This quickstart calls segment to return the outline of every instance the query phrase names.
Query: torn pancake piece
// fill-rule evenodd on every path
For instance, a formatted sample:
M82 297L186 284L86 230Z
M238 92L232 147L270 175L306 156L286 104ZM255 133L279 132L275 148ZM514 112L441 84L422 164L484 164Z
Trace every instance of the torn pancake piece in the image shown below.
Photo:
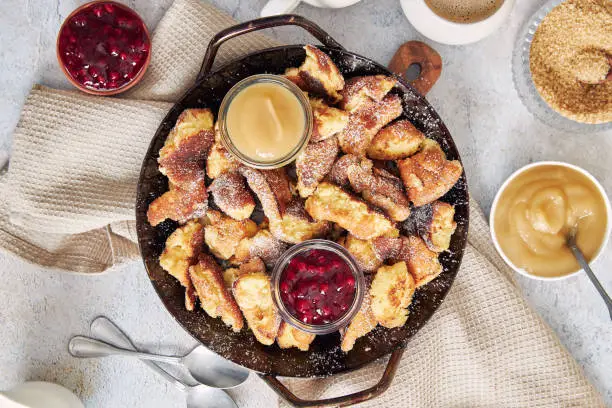
M213 123L213 116L209 109L187 109L181 113L175 126L170 132L161 150L158 161L160 172L168 177L169 183L169 190L150 204L147 213L148 222L154 227L166 219L171 219L180 223L203 216L206 211L208 195L205 185L205 174L204 167L209 150L214 140Z
M371 309L376 321L384 327L391 328L400 327L404 325L408 317L408 309L415 291L415 282L412 276L409 272L405 262L399 262L393 265L380 267L374 277L370 290L370 295L372 300Z
M435 252L442 252L449 249L452 236L457 228L457 224L454 220L455 208L451 205L441 201L434 202L414 209L413 216L406 220L402 225L402 231L409 235L418 235L423 239L429 249Z
M359 198L343 190L339 187L328 182L324 182L319 184L314 194L307 199L305 205L306 211L316 220L336 222L340 227L345 229L358 238L368 240L379 236L393 234L397 235L398 232L393 223L381 213L375 210Z
M227 151L219 141L215 141L210 150L206 163L206 171L208 178L215 179L225 172L236 172L241 164L233 155Z
M236 220L243 220L250 217L255 207L255 202L251 193L246 184L244 177L237 173L227 172L218 176L211 184L209 188L215 203L224 213Z
M288 205L280 220L270 220L270 230L276 238L284 242L295 244L308 240L325 236L331 229L330 223L324 220L315 220L306 212L304 200L296 196Z
M346 81L345 87L342 92L342 99L340 103L340 107L345 110L351 112L356 110L371 101L381 101L396 84L397 82L395 78L390 77L383 75L373 75L371 76L362 76L354 77Z
M310 141L313 143L319 142L334 136L343 131L348 124L349 115L346 111L332 107L325 103L322 99L316 98L308 98L313 111L313 129Z
M248 219L237 221L222 213L214 210L209 210L206 215L208 223L205 227L205 242L215 257L226 260L231 258L234 254L240 242L244 238L251 237L257 233L258 227L252 220Z
M280 326L281 320L273 300L271 290L271 285L269 276L260 272L241 275L234 283L233 288L233 293L237 303L245 317L250 328L259 342L265 345L269 345L273 344L277 336Z
M332 103L339 101L342 97L339 92L344 88L344 78L329 56L312 45L307 45L303 47L306 52L306 58L303 64L298 68L290 68L285 73L285 77L295 83L304 91L318 95L323 96Z
M371 299L369 293L366 293L365 295L360 309L353 319L346 328L341 331L341 351L346 352L352 350L357 339L364 336L373 330L377 326L377 322L371 310Z
M277 339L276 340L279 347L285 349L295 347L302 351L308 351L310 345L316 336L314 334L308 333L294 327L283 321L280 326Z
M363 198L371 204L384 210L391 220L396 221L404 221L410 216L410 203L405 193L401 180L384 170L373 167L373 163L368 159L362 159L359 164L349 166L347 172L350 184L355 192L361 193Z
M438 253L431 251L420 237L416 236L403 236L399 238L401 245L396 258L391 258L391 261L396 262L404 261L406 263L408 270L414 279L417 288L423 286L439 276L443 269L438 257Z
M204 309L208 315L214 318L220 317L225 324L231 327L233 331L237 332L241 330L244 324L242 315L237 304L231 294L225 286L222 274L222 269L216 262L213 257L208 254L202 253L199 257L197 264L189 268L189 274L198 295L202 309Z
M231 262L241 264L248 261L253 258L261 258L266 265L272 267L289 246L275 237L274 237L270 231L266 229L261 229L252 237L243 238L236 249L235 256L230 260Z
M174 127L170 132L160 152L158 160L160 172L168 177L169 181L175 186L185 187L195 182L203 181L205 176L205 163L210 148L214 142L213 115L209 109L187 109L181 113Z
M337 139L334 137L315 143L309 143L304 150L296 159L296 172L298 179L297 188L301 197L305 198L311 195L314 191L316 187L330 171L337 157L339 151Z
M347 154L339 157L334 163L330 171L327 176L327 180L332 183L344 188L349 186L350 182L348 176L348 170L350 166L358 164L360 159L356 155Z
M362 240L357 238L350 234L340 239L338 243L348 250L354 258L361 270L365 273L371 273L376 272L379 267L382 266L384 259L379 256L374 246L373 241L369 240Z
M419 151L425 138L424 134L415 128L409 121L404 119L393 122L376 133L367 149L367 157L379 160L395 160L407 158Z
M244 166L240 168L240 173L245 177L250 188L257 196L262 206L264 213L269 220L280 220L285 211L286 207L293 198L288 177L285 168L281 168L272 170L260 170Z
M369 101L350 114L348 126L338 135L339 144L343 152L361 157L365 156L368 147L374 136L386 125L401 115L403 111L400 96L393 94L389 94L380 101Z
M208 207L208 193L203 181L194 184L186 189L170 185L170 189L151 203L147 211L147 217L150 224L155 226L167 219L176 220L179 224L183 224L190 220L199 218L205 215Z
M178 280L185 289L185 303L186 309L190 311L194 310L196 298L195 292L189 274L189 267L195 264L199 255L203 248L204 238L204 227L197 220L193 220L179 227L167 238L165 247L159 259L160 266L167 272Z
M461 176L463 169L461 164L458 160L448 161L439 144L435 141L427 138L423 143L423 147L420 152L410 157L397 162L401 178L407 191L408 197L413 204L417 207L430 203L438 199L448 192L457 182Z

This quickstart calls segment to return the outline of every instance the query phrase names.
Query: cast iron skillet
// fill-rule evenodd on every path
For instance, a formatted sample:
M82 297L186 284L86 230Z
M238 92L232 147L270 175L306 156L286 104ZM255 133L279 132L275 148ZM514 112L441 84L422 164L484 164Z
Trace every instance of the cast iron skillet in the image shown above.
M346 50L314 23L294 14L260 19L236 25L220 32L210 42L195 84L171 109L158 129L145 156L138 184L136 208L137 231L141 253L152 284L168 310L183 327L188 332L207 347L229 360L256 371L279 393L296 406L342 405L362 401L380 394L389 386L407 341L424 325L444 299L457 273L467 241L468 221L468 193L465 174L443 200L455 205L458 228L452 238L450 249L439 257L445 270L439 277L416 293L410 309L409 319L403 327L389 330L379 327L356 343L354 349L346 354L340 350L338 333L317 337L307 353L295 349L283 350L275 346L262 346L247 329L235 334L218 319L210 318L199 308L191 313L184 308L184 290L175 278L163 271L158 262L166 239L178 225L168 220L154 228L147 221L146 213L149 204L167 190L167 178L158 172L158 153L180 113L187 108L208 108L217 113L222 98L235 83L251 75L264 73L283 74L286 68L300 66L306 55L301 45L289 45L255 52L210 72L216 54L220 45L229 39L248 32L281 25L297 25L307 30L325 46L318 47L330 56L346 78L360 75L393 74L380 64ZM392 352L385 375L376 386L352 395L316 402L302 400L291 394L274 376L304 377L323 376L350 371L373 361ZM402 79L398 77L399 86L396 92L402 96L405 116L430 138L439 142L449 159L461 159L447 128L429 103Z

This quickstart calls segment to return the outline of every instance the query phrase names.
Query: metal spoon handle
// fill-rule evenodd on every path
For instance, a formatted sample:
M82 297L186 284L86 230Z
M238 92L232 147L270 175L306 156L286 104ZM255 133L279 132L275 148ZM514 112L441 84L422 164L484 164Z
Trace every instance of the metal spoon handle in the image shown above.
M91 334L96 337L106 342L127 350L138 351L130 339L120 328L107 318L102 316L93 320L90 326ZM189 386L185 384L181 381L153 362L144 359L142 362L165 379L182 391L186 391Z
M141 359L162 362L172 364L181 364L182 360L180 357L155 355L148 353L132 351L116 347L100 341L82 336L75 336L70 340L69 347L69 351L73 356L85 358L92 357L103 357L113 355L120 355L134 357Z
M612 319L612 300L605 290L596 276L590 267L584 256L578 247L574 243L570 248L578 262L589 278L605 302L607 307L610 314L610 318Z

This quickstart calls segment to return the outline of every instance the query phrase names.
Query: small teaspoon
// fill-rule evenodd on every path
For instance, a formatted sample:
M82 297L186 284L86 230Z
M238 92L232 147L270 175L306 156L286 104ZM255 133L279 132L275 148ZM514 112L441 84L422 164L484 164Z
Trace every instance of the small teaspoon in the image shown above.
M238 408L230 396L223 390L208 387L202 384L191 386L184 383L151 361L142 361L148 366L182 391L186 393L186 402L187 408L203 408L213 406L221 408ZM107 342L121 347L128 350L137 350L130 339L122 330L106 317L101 316L92 321L90 328L92 335L97 337Z
M249 375L248 370L226 360L200 345L183 357L158 355L150 353L129 350L113 346L102 341L82 336L75 336L70 340L68 350L74 357L104 357L114 355L119 355L160 362L169 364L182 365L186 367L195 380L210 387L224 389L236 387L246 381Z
M566 244L570 249L574 256L593 284L606 304L607 307L610 314L610 318L612 319L612 300L603 287L600 282L591 269L581 250L578 247L576 242L577 226L570 227L570 229L566 237Z

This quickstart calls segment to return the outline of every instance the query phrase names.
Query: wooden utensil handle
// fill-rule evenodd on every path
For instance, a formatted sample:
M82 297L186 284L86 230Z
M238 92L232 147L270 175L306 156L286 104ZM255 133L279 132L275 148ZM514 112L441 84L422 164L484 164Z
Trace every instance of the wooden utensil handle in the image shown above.
M279 395L289 403L296 407L303 408L326 407L344 407L363 402L379 396L389 388L396 373L402 356L404 352L404 347L393 352L390 357L384 372L378 383L371 387L348 395L318 400L308 400L300 398L291 392L285 385L280 382L276 376L264 375L260 377Z
M389 69L406 80L422 95L426 95L437 81L441 74L442 68L442 61L440 56L435 50L425 43L418 41L410 41L401 45L393 57L389 65ZM406 73L410 66L417 64L421 71L416 79L411 79L407 77Z

